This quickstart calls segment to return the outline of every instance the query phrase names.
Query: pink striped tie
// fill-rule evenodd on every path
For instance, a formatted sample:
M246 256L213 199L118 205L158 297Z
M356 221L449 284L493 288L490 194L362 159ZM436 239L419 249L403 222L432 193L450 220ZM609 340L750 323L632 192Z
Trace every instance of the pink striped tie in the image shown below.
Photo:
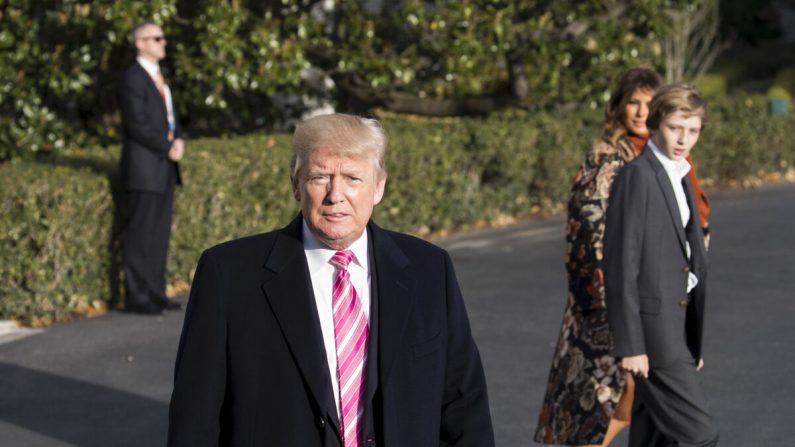
M336 344L340 410L340 430L343 435L344 447L357 447L362 445L362 422L364 407L365 376L364 372L367 360L368 324L361 303L353 286L347 268L353 257L351 250L336 251L329 262L337 267L333 285L332 298L335 339Z

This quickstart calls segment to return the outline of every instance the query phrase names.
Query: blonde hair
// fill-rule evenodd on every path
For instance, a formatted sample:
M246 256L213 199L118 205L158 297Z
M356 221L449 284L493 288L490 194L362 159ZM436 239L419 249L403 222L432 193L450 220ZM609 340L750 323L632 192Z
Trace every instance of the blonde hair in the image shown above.
M649 129L658 130L661 122L668 115L681 111L688 117L693 116L700 116L702 129L706 122L706 109L707 105L706 101L697 88L691 85L684 83L675 83L663 87L657 91L650 104L649 109L649 115L647 119L647 125Z
M297 179L303 165L313 152L320 149L329 150L336 154L352 158L367 157L372 158L379 179L384 179L386 175L385 157L387 142L387 135L377 120L350 115L337 113L312 117L297 124L293 137L290 171L293 179Z

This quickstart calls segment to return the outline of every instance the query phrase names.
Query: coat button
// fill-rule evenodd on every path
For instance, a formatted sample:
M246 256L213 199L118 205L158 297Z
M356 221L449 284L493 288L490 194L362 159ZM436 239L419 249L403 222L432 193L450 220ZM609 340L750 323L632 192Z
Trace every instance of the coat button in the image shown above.
M323 417L321 416L320 415L317 419L317 424L318 428L322 430L323 429L325 428L325 421Z
M682 272L684 273L688 273L690 272L690 268L688 266L684 266L686 267L683 267Z
M680 300L679 303L680 307L687 307L688 303L688 300Z
M371 445L375 443L375 439L371 437L366 439L366 444L370 444Z

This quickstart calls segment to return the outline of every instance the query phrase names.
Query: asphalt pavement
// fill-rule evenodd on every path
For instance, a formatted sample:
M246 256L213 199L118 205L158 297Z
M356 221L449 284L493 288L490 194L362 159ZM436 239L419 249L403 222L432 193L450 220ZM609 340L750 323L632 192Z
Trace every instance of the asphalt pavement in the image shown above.
M704 381L721 433L721 446L782 447L795 445L795 353L795 230L795 185L782 185L753 189L713 193L711 265L706 320ZM164 446L174 360L184 312L170 312L159 318L111 312L103 316L56 325L45 330L0 333L0 446L26 447L83 446ZM453 257L485 368L498 447L533 446L532 437L565 304L566 290L563 254L564 220L561 216L522 222L509 227L463 234L434 242L448 249ZM615 445L626 445L626 434Z

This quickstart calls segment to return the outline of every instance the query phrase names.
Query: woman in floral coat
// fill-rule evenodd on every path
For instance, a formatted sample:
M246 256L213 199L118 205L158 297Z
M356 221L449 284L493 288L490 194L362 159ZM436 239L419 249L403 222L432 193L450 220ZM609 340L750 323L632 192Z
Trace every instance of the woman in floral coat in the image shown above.
M655 72L645 69L631 69L623 75L606 108L604 131L587 155L574 180L569 199L566 243L566 266L568 277L568 296L561 332L553 360L546 393L534 440L539 443L587 446L608 445L622 429L629 424L634 386L631 376L621 371L611 353L612 343L604 300L604 277L599 265L602 258L602 245L610 186L617 171L643 149L648 138L648 131L645 124L649 102L662 81ZM693 168L690 173L702 223L706 228L709 203L700 187Z

